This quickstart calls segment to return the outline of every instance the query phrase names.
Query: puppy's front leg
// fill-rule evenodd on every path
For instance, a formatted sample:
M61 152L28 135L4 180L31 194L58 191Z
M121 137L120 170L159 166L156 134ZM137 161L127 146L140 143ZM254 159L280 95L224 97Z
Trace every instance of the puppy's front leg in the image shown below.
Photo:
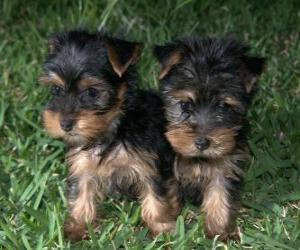
M231 238L237 239L237 235L234 232L235 223L235 219L237 212L237 205L235 201L232 196L232 187L229 179L225 177L222 171L215 171L215 174L204 191L203 197L202 210L205 214L205 232L208 237L213 237L220 234L220 239L225 241Z
M95 224L97 217L97 210L96 201L100 198L104 198L100 190L99 192L99 186L98 179L96 174L94 162L90 158L87 152L81 152L73 157L75 158L69 158L70 168L70 174L68 178L68 197L69 217L65 223L65 235L70 239L75 240L79 240L83 239L87 237L87 223Z
M155 236L163 232L170 232L174 231L177 217L181 211L181 199L178 188L178 183L174 180L170 180L166 183L162 183L164 182L154 184L152 183L156 183L151 180L152 184L146 185L146 189L141 203L142 209L142 217L148 227L151 231L151 235Z

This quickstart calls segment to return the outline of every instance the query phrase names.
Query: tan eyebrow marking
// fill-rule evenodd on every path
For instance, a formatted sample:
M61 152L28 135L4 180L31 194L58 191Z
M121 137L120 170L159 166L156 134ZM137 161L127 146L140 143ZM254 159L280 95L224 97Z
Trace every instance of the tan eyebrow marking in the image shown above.
M224 102L229 105L237 107L242 107L242 105L240 101L233 97L225 97Z
M196 98L195 93L191 91L187 90L174 90L173 92L172 90L170 94L177 99L179 99L183 101L187 101L192 100L195 102Z
M39 79L40 82L46 85L58 85L62 87L66 86L65 85L65 81L58 75L54 72L49 72L48 74L42 75Z
M80 90L82 90L86 89L92 86L101 84L101 80L97 78L93 77L87 77L85 78L84 78L80 80L79 79L78 86Z

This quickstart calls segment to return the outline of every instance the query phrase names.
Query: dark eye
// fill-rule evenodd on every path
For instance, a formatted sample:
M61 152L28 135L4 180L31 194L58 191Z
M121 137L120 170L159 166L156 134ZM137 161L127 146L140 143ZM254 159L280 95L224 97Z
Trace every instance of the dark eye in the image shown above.
M64 93L64 89L61 87L56 85L52 87L51 90L52 94L55 96L59 96L63 94Z
M186 101L188 102L186 102L182 101L181 100L180 105L182 112L186 113L190 113L192 106L191 102Z
M87 91L88 96L92 98L93 98L97 97L98 93L98 91L94 88L89 88Z

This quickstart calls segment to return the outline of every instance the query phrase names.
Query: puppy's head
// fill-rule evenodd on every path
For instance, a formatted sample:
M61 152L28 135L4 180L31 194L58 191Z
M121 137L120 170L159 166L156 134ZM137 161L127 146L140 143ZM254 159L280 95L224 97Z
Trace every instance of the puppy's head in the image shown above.
M49 54L44 64L42 76L40 78L40 82L45 85L49 86L51 93L51 99L42 113L44 125L49 134L54 137L64 139L68 144L75 145L88 143L92 142L102 136L108 136L115 128L122 113L122 104L125 98L126 90L130 85L134 79L134 75L135 71L132 65L136 63L141 51L141 46L137 43L129 42L109 37L101 33L93 34L83 31L73 31L56 35L49 39Z
M257 80L264 68L264 58L249 56L249 48L232 39L196 38L189 38L162 46L156 46L154 52L161 65L160 79L162 92L165 104L167 118L169 123L168 130L166 134L168 139L176 151L186 157L217 158L232 152L236 145L236 140L243 125L243 120L256 89Z

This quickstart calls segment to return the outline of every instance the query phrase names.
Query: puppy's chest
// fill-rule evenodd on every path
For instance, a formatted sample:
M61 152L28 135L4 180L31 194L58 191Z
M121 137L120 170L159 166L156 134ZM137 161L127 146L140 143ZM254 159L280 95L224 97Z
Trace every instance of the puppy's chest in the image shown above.
M242 176L243 172L236 162L235 160L236 156L227 156L222 158L211 160L196 160L187 158L177 157L175 161L174 168L176 178L183 184L187 185L195 183L200 183L204 184L212 180L218 176L222 175L226 178L237 179Z
M143 192L145 182L149 175L153 174L154 170L151 164L153 160L150 156L152 154L147 154L148 159L143 158L146 154L128 149L121 145L118 145L111 150L108 154L103 155L100 148L95 148L85 151L80 151L78 159L71 166L71 171L73 171L82 164L83 172L92 174L98 182L99 187L103 193L110 196L117 197L125 195L131 198L136 198Z
M239 181L242 175L242 170L238 167L230 155L229 157L206 161L202 160L197 160L177 157L175 161L174 168L175 175L177 179L178 179L185 197L191 202L196 205L202 204L203 195L207 187L212 183L216 183L227 178Z

